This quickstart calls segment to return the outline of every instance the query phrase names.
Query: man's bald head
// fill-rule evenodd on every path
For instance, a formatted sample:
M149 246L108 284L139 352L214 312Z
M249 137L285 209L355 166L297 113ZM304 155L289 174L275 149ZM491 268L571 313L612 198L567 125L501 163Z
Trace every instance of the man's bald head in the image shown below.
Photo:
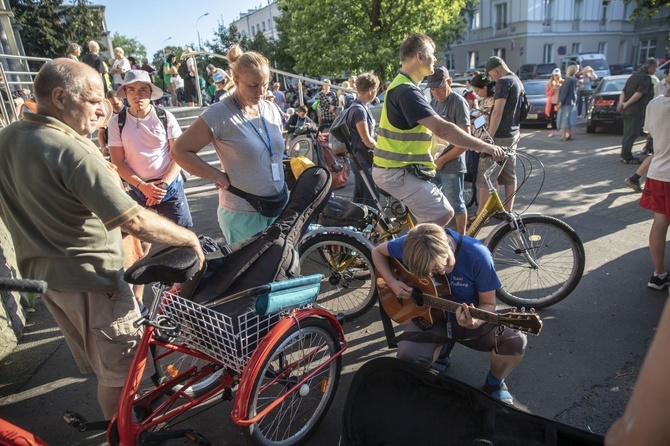
M44 64L35 78L34 83L35 96L37 104L38 113L41 113L51 106L52 94L56 88L60 88L69 94L72 98L77 99L83 92L96 87L96 79L102 85L101 75L91 67L86 64L67 58L57 58Z

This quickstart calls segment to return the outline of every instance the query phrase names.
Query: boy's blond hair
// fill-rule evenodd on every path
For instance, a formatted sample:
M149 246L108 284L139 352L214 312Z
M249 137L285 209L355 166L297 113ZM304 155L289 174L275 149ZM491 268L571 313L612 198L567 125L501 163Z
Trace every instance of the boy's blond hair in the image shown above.
M403 248L403 262L407 268L412 274L423 277L431 275L432 269L436 264L440 266L446 265L451 251L446 232L443 227L433 223L424 223L416 226L408 232Z

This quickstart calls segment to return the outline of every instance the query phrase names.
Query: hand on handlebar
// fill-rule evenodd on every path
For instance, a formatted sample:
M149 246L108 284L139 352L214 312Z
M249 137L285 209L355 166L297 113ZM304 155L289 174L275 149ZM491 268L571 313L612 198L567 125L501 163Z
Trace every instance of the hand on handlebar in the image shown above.
M494 161L496 162L500 162L504 160L508 153L509 152L509 148L505 148L501 146L490 146L490 150L487 150L487 154L488 153L492 156Z

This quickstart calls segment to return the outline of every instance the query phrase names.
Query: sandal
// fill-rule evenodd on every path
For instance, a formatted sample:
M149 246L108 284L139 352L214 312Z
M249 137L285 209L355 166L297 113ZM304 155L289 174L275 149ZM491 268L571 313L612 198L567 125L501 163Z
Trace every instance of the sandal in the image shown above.
M632 158L627 160L623 158L620 158L620 162L624 164L633 165L638 165L642 163L642 161L638 158Z

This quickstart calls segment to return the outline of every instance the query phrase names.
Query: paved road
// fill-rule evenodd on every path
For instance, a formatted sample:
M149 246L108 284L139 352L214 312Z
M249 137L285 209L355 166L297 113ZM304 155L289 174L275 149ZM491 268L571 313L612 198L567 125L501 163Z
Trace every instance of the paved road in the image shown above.
M526 358L507 380L519 407L536 414L604 434L613 420L621 414L666 300L666 293L647 289L646 284L652 270L647 247L651 215L637 206L639 195L626 188L621 181L635 169L617 162L621 136L616 134L586 134L583 124L577 128L574 141L566 142L547 138L544 130L526 129L520 146L543 161L547 170L542 192L529 209L566 220L577 230L586 247L587 263L584 276L578 288L566 300L541 312L546 327L539 337L530 339ZM59 414L68 409L76 410L94 420L98 416L93 379L79 375L51 317L39 306L17 353L5 359L0 370L0 416L34 431L56 445L98 445L104 442L102 435L80 434L59 421ZM342 409L350 381L361 364L374 358L395 355L385 345L376 307L362 318L344 326L351 346L344 357L344 368L336 400L322 425L309 444L330 446L340 444ZM231 403L223 403L187 422L217 445L244 445L240 431L230 420ZM449 375L475 386L481 385L488 370L487 356L456 346ZM190 200L198 233L217 234L215 194L191 195ZM532 200L540 181L536 169L533 176L519 194L517 209L521 210ZM642 148L641 138L635 150Z

